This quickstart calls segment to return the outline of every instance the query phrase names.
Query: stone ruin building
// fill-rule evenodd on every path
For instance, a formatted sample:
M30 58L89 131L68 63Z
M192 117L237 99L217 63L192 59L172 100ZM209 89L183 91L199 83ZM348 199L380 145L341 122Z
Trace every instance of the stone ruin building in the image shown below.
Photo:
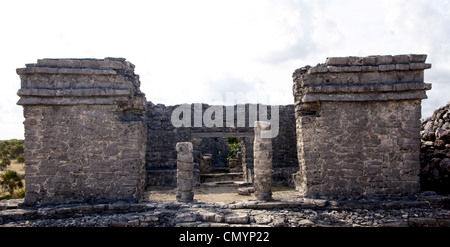
M430 64L425 64L426 55L401 55L395 56L328 58L324 65L301 68L294 73L294 90L297 132L297 146L300 168L296 176L296 186L304 196L327 194L360 194L364 195L383 194L414 193L419 190L419 170L421 100L426 98L425 91L431 89L431 85L424 83L424 69L430 68Z
M279 114L278 135L271 140L271 166L271 181L273 186L288 185L297 189L299 194L307 197L332 196L413 194L419 191L421 111L421 100L426 98L426 92L432 86L424 82L424 70L430 68L430 64L425 63L427 55L395 55L397 56L329 57L324 64L300 68L293 73L293 104L284 106L266 106L259 104L249 104L230 106L215 106L215 120L219 121L222 112L224 124L213 127L197 123L196 114L207 115L210 105L197 103L174 106L166 106L148 101L140 90L139 76L134 73L134 65L122 58L88 59L41 59L16 70L21 79L18 104L24 108L26 194L24 203L28 205L56 204L74 202L89 202L140 201L147 186L156 185L177 186L177 163L188 162L178 172L182 172L193 164L193 174L178 178L186 189L180 191L180 197L190 198L190 186L217 179L237 179L252 184L255 177L254 149L255 131L251 122L251 110L268 108L268 120L275 113ZM241 150L232 168L228 167L225 154L229 151L224 137L237 137L241 143ZM185 110L183 117L189 124L175 127L170 119L180 106ZM227 109L233 109L235 116L245 119L245 127L225 122ZM176 143L191 143L192 161L176 153L187 148L178 147ZM186 184L192 176L192 184Z

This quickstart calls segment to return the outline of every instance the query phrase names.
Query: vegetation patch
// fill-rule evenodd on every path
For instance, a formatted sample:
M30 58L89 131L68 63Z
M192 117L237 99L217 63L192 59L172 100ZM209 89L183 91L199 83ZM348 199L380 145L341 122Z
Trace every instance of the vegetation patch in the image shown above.
M24 172L23 165L19 165L24 163L24 140L13 139L11 140L0 140L0 200L6 200L11 199L22 198L25 196L24 183L23 176L19 175Z

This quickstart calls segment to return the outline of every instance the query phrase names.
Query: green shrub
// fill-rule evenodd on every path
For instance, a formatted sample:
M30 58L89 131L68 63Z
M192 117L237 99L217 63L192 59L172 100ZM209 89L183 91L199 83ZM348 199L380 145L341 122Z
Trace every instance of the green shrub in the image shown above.
M17 172L13 171L8 171L1 175L0 178L0 185L3 189L8 191L11 196L13 196L15 188L23 188L23 186L22 179L18 176Z
M2 196L1 195L0 200L7 200L12 199L12 196L8 194L9 195Z
M19 190L17 194L17 198L24 198L25 196L25 189L23 188Z
M7 166L9 166L11 164L11 160L7 157L3 157L2 162L4 164Z
M13 157L17 157L23 154L24 152L24 148L23 144L18 144L14 146L13 146L10 151L10 153Z
M24 155L20 155L17 159L17 162L22 163L24 163L25 159L24 161Z
M16 158L24 153L24 140L12 139L10 140L0 140L0 156L3 157L7 157L11 156L11 158Z
M227 140L228 146L230 147L230 151L228 153L227 158L227 162L228 162L232 159L236 158L238 152L239 152L241 145L241 143L239 139L234 137L228 137Z

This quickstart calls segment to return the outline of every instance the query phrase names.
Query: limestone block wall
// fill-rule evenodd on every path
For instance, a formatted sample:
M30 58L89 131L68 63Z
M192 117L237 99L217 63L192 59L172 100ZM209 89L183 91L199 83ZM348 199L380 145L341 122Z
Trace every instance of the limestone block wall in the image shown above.
M134 74L134 65L120 58L108 58L104 59L41 59L35 64L27 64L26 68L16 69L21 79L21 88L18 92L20 99L18 103L24 107L26 193L25 204L53 204L75 202L110 202L119 200L132 201L140 201L145 185L145 166L146 126L145 122L146 104L145 95L139 91L140 84L138 76Z
M186 142L190 141L190 133L189 129L183 127L179 128L175 128L171 122L171 112L178 106L166 106L162 104L154 104L148 101L147 106L146 122L148 127L148 132L146 158L146 166L147 170L154 169L152 170L165 169L176 169L177 165L176 157L178 156L175 148L177 142Z
M424 82L424 69L431 68L430 64L425 63L426 55L400 55L396 56L338 57L328 58L325 64L320 64L314 67L307 66L296 70L293 75L293 92L295 99L295 106L299 171L294 177L297 189L305 196L334 196L411 194L419 190L419 172L421 99L426 98L425 91L430 89L431 85Z

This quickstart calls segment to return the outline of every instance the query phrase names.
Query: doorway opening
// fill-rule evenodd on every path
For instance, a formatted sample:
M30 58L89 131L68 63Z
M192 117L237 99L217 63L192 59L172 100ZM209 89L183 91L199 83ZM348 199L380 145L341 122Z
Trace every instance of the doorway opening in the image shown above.
M226 185L244 183L242 162L243 163L241 147L242 138L234 137L206 137L202 138L198 138L194 144L194 163L197 155L200 174L200 184Z

